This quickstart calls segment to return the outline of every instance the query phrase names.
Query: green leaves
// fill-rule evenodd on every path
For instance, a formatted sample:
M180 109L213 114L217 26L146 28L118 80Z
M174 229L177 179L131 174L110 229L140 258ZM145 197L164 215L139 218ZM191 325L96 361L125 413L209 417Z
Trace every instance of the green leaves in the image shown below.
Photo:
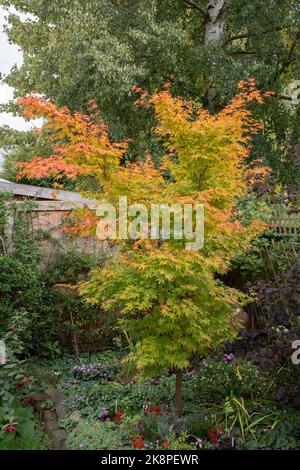
M148 149L156 161L161 159L164 150L152 132L153 115L150 109L136 109L133 105L136 99L131 87L136 83L151 92L161 88L166 81L172 83L174 95L180 95L186 100L194 100L197 107L207 105L212 84L216 87L217 94L213 102L214 111L223 107L235 93L235 86L240 80L255 77L260 88L275 90L278 94L265 109L254 108L256 115L264 121L265 129L256 141L253 151L253 158L262 157L271 165L277 178L287 184L299 182L299 170L287 145L299 142L299 106L289 107L290 101L281 98L287 95L286 86L297 80L300 61L298 32L299 10L296 3L283 0L264 2L257 0L247 3L242 0L231 0L223 13L224 25L223 37L216 45L205 42L205 23L199 11L181 0L146 0L142 2L97 0L71 1L0 0L1 5L14 7L19 12L32 14L33 18L25 21L15 14L9 14L8 38L22 49L25 63L17 70L16 66L5 79L19 97L34 91L56 100L59 105L68 105L72 111L87 111L89 99L96 98L106 122L110 125L112 140L131 139L127 158L131 161L143 159ZM15 177L15 162L27 160L33 146L38 150L37 154L48 157L49 150L40 136L23 134L15 141L11 139L11 131L6 130L4 140L8 153L5 164L7 177ZM208 4L205 0L201 6L205 12Z
M212 345L217 345L223 338L233 337L235 328L227 322L233 314L230 305L233 292L223 286L216 286L212 275L208 275L201 265L192 265L196 262L186 253L170 253L166 250L151 253L137 250L128 255L119 256L118 262L101 270L94 270L88 282L82 285L82 293L88 298L97 299L102 302L104 307L121 312L123 328L128 331L136 346L130 357L139 370L151 371L166 367L187 368L191 355L196 352L204 353ZM145 270L138 269L144 262L146 266Z

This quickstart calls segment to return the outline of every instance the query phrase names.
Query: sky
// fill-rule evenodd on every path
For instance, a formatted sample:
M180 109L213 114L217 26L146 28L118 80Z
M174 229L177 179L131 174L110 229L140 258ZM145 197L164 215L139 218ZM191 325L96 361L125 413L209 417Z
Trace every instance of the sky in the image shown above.
M19 67L22 63L22 53L17 46L9 43L6 35L3 30L3 28L6 22L5 17L6 13L2 7L0 7L0 71L2 75L8 74L13 65L17 64ZM23 119L19 117L15 117L10 114L6 113L0 113L0 125L6 124L16 129L21 130L25 130L31 128L30 124ZM0 103L2 104L8 102L13 96L13 90L6 85L1 83L0 86Z
M21 66L23 58L21 50L15 44L9 44L6 34L3 30L4 26L7 22L5 19L7 13L0 5L0 71L3 77L4 76L9 73L10 70L14 65ZM7 125L18 130L27 130L33 127L33 123L26 122L23 118L14 116L10 113L0 113L0 126ZM0 103L2 104L6 103L13 98L13 89L7 85L0 82ZM1 155L1 148L0 151L0 171L3 159ZM26 18L25 14L20 16Z

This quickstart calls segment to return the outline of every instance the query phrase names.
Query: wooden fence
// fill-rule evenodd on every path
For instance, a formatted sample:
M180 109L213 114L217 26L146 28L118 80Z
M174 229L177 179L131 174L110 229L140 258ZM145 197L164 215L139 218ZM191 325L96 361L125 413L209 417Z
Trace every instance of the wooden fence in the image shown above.
M100 257L110 250L108 243L101 241L95 237L85 237L67 234L63 229L67 216L74 210L84 208L95 209L95 203L86 204L81 202L61 201L35 201L27 214L29 221L32 237L40 233L46 234L41 243L41 248L43 265L51 264L52 257L58 249L65 251L72 247L90 254L96 257ZM16 205L24 204L24 201L16 201Z
M296 239L300 237L300 213L294 213L290 214L286 211L277 211L274 215L271 223L278 235L291 238Z

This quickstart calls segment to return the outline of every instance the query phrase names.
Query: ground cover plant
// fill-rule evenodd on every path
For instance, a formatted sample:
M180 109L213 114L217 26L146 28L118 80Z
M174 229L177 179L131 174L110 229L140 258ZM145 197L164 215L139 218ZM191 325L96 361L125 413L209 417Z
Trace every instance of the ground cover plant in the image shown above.
M45 369L57 379L57 387L65 393L69 415L60 422L60 426L68 432L68 448L80 450L105 449L123 450L128 449L220 449L225 448L248 449L296 449L299 444L299 416L292 408L287 409L275 392L278 387L268 369L263 369L246 360L231 357L227 354L195 363L193 368L183 374L183 415L178 418L174 412L175 406L174 374L170 374L167 370L151 379L139 382L125 372L120 363L120 358L126 355L127 351L109 351L102 353L85 354L78 358L71 356L65 356L50 362L41 361L39 365L40 375ZM100 376L89 372L95 369L101 370ZM78 374L80 369L80 381Z

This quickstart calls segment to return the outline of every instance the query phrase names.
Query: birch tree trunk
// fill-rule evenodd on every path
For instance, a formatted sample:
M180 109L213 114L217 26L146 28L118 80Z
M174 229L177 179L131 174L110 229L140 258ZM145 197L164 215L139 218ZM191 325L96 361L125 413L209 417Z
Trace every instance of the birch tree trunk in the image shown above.
M223 36L225 19L224 10L225 4L225 0L209 0L207 5L205 25L205 46L210 46L208 45L217 46L222 40ZM215 101L217 94L217 87L213 83L207 93L207 101L209 106L213 111Z
M205 25L205 45L211 44L215 44L221 41L223 36L224 26L224 12L225 0L210 0L207 5L207 15Z

